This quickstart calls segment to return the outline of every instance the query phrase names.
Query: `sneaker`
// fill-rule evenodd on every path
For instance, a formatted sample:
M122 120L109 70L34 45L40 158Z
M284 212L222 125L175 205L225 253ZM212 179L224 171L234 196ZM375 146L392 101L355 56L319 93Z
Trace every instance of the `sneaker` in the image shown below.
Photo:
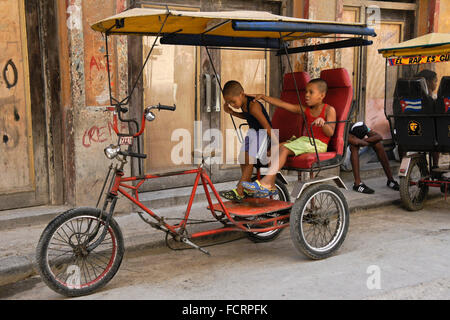
M256 198L261 198L268 197L270 194L270 190L261 185L261 183L257 180L253 181L255 182L247 182L243 181L242 184L243 187Z
M224 198L228 200L239 202L243 200L246 197L245 194L242 196L238 194L237 189L231 189L233 190L223 191L219 192L219 195Z
M397 181L393 180L388 180L386 186L396 191L399 191L399 183L398 185Z
M368 194L373 194L375 191L367 186L363 183L361 183L357 186L358 185L353 185L353 190L357 192Z

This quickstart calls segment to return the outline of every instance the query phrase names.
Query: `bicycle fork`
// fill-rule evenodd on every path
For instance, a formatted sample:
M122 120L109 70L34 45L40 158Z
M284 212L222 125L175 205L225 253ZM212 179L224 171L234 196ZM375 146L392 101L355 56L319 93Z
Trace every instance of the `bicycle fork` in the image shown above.
M87 238L85 242L86 245L95 239L99 232L102 219L103 212L105 212L107 208L109 203L110 203L109 213L107 214L103 229L101 234L99 238L93 243L86 247L86 251L89 253L99 246L103 241L106 235L118 199L117 195L111 194L111 188L115 180L116 179L112 178L110 183L105 201L102 210L100 210L97 224L94 230ZM113 170L113 165L111 164L107 173L99 198L96 207L97 209L99 204L104 191L108 180L112 170ZM89 222L87 230L90 229L92 222Z
M106 220L104 224L102 232L98 239L93 243L91 244L86 248L87 252L90 252L100 245L103 241L106 235L112 216L114 212L115 206L117 202L117 196L115 196L110 200L111 202L109 212L107 215ZM86 241L86 243L90 243L97 235L100 229L101 219L102 213L105 211L101 210L100 213L99 221L98 222L94 232L90 235ZM105 208L106 206L108 204L105 204Z

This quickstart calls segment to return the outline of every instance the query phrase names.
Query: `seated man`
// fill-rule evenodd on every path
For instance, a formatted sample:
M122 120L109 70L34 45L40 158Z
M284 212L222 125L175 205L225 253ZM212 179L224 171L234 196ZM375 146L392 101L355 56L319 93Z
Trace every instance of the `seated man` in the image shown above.
M381 142L382 138L379 134L374 131L369 129L362 121L351 125L348 140L351 153L350 158L353 171L354 180L353 190L362 193L373 194L374 190L365 185L361 180L360 175L359 153L360 147L364 147L369 146L373 148L382 166L387 177L387 186L397 191L399 190L399 185L393 178L386 153Z

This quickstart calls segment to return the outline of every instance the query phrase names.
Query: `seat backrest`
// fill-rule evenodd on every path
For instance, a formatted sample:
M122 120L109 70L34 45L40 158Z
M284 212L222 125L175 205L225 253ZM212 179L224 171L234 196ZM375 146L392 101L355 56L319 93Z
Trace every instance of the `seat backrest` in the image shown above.
M302 115L293 113L281 108L276 108L272 118L272 127L279 130L279 138L280 142L284 142L294 136L298 137L302 136L303 128L303 119ZM301 103L305 105L305 92L306 86L310 80L308 73L304 72L295 72L291 73L285 74L283 81L283 89L281 93L280 99L293 104L298 104L298 98L295 83L297 85L300 96Z
M437 97L436 108L436 113L450 113L450 76L446 76L442 77L438 91Z
M422 114L427 113L429 114L434 113L434 100L429 96L425 78L410 78L408 79L402 78L397 80L397 81L394 93L393 110L394 115L411 114Z
M404 151L436 151L436 126L434 117L423 117L422 114L434 114L435 110L435 103L432 97L428 95L428 90L426 80L420 76L415 78L402 78L398 79L395 87L393 103L393 108L395 135L398 145L401 145ZM406 114L408 117L401 117Z
M328 87L328 91L324 101L327 104L334 107L336 111L336 121L349 120L352 102L353 94L352 81L346 69L342 68L323 70L320 75L320 78L327 82ZM331 137L328 147L328 151L335 151L339 155L343 155L345 143L345 134L346 122L342 123L337 123L334 135Z

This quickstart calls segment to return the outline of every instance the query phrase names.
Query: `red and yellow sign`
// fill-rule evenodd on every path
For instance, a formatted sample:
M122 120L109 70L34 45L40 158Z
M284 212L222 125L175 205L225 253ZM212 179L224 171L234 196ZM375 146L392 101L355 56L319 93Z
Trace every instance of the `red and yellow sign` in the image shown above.
M389 58L387 59L389 64L389 66L408 65L421 64L432 63L445 62L449 62L450 60L450 54L443 54L441 55L435 55L421 56L405 57Z

